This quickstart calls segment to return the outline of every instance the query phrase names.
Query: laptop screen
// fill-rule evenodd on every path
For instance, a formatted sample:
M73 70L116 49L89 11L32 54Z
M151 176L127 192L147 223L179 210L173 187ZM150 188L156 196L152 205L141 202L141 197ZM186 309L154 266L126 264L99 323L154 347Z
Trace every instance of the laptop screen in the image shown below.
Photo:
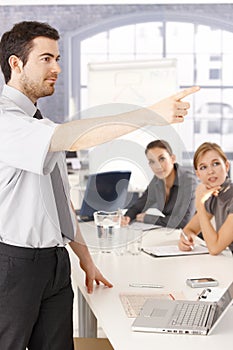
M79 214L80 218L81 216L93 218L93 213L98 210L109 211L113 211L125 207L131 171L109 171L111 172L106 172L94 174L89 175L85 192L81 208Z
M217 306L216 311L214 317L213 323L212 325L219 319L222 314L226 309L229 304L232 303L233 297L233 282L232 282L217 303Z

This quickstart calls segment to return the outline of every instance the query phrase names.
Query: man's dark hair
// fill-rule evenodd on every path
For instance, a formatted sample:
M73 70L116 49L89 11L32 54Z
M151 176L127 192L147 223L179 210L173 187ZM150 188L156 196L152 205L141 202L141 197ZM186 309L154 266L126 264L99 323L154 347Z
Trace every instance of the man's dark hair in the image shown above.
M3 34L0 43L0 61L1 69L7 84L11 77L11 69L8 61L10 56L13 55L17 56L23 63L23 67L27 63L28 57L30 52L33 47L33 43L32 40L40 36L49 38L55 40L59 40L59 34L57 30L46 23L39 22L33 21L25 21L15 24L11 30Z
M163 140L157 140L150 142L147 146L145 151L146 155L147 153L150 149L157 148L161 148L166 150L170 156L173 154L172 148L171 147L167 141Z

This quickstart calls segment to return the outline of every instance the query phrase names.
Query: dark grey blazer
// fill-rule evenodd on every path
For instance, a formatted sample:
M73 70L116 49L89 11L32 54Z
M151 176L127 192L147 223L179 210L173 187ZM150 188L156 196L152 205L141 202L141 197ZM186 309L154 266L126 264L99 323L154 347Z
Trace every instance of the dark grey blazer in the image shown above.
M125 216L129 216L131 220L135 219L137 214L144 212L149 208L156 208L163 212L165 217L150 215L145 215L144 222L160 225L165 227L178 228L183 228L193 216L195 212L195 191L197 184L197 179L195 173L189 169L176 163L174 165L176 172L175 180L170 192L170 196L166 204L165 201L165 190L164 181L154 176L146 190L138 200L129 208L125 214Z

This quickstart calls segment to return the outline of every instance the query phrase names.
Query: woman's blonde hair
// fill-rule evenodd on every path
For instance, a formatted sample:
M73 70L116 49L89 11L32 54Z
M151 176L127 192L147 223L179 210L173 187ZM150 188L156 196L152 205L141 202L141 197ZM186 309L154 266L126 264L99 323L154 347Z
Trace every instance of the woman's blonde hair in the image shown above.
M219 155L226 163L228 160L226 155L218 144L209 142L205 142L199 146L194 154L193 163L195 170L197 170L198 160L199 162L200 157L206 153L207 151L211 151L212 150L216 151Z

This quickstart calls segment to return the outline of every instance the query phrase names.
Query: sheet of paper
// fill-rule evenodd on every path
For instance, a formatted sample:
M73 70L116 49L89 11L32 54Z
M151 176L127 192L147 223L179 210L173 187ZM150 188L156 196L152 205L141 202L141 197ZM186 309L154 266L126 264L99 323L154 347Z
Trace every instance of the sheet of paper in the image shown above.
M148 208L145 213L149 215L151 215L165 217L165 216L159 209L155 208Z
M144 247L142 249L143 251L148 254L156 257L177 256L185 255L189 255L204 254L208 253L208 249L206 247L198 245L195 245L193 250L189 251L180 251L177 245L162 245L164 246Z
M132 228L136 230L148 231L147 230L162 228L160 227L162 226L151 224L140 222L135 221L129 225L131 229Z

